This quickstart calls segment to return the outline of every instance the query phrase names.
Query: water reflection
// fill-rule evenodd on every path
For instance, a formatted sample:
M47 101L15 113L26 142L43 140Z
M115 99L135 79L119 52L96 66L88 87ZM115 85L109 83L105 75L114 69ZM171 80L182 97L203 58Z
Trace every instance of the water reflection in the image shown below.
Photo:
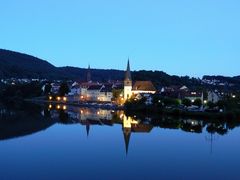
M65 125L74 124L80 124L86 127L86 137L90 136L91 128L94 126L108 126L121 125L122 127L123 138L125 143L125 150L127 155L130 147L131 133L150 133L155 128L162 129L160 128L178 130L189 133L203 133L203 131L207 131L206 141L211 143L211 153L212 151L212 145L216 135L226 135L227 133L240 125L240 121L223 121L219 120L212 121L206 120L184 119L179 119L171 117L165 117L154 116L150 117L138 116L126 116L123 111L116 111L100 109L89 108L60 105L54 105L50 104L43 107L29 110L11 110L4 107L0 107L0 140L4 140L27 135L41 131L46 129L57 123L60 123Z
M57 122L41 113L41 109L37 108L31 107L31 109L24 110L14 109L10 109L3 106L0 106L0 140L5 140L14 138L22 136L28 135L44 130L48 128Z

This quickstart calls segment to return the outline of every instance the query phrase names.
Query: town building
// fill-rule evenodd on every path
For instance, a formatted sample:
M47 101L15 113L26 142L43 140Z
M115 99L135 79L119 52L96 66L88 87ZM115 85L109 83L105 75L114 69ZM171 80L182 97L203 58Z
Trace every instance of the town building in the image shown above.
M208 102L210 102L217 103L220 99L221 101L222 97L221 94L216 91L217 92L213 91L208 91Z
M156 93L156 89L152 83L151 81L136 81L133 86L133 84L131 74L130 67L130 63L128 59L127 68L125 73L124 86L124 99L125 101L129 99L134 95L137 96L139 94L154 94Z
M185 92L183 97L190 100L192 103L195 102L196 99L200 99L202 103L203 101L204 103L204 99L203 94L202 92L192 91L188 91L190 92Z

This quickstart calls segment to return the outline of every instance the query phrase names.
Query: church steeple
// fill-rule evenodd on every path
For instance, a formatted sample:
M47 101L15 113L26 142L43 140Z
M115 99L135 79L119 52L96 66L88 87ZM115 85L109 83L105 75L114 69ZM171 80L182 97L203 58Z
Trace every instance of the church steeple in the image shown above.
M90 123L88 121L86 126L87 138L89 136L90 128Z
M130 62L128 58L126 73L125 71L125 81L131 81L132 80L131 75L130 66Z
M126 156L128 153L129 145L131 134L131 128L124 128L123 131L125 145Z
M91 72L90 65L88 65L87 76L86 80L88 81L86 82L91 82Z
M132 86L132 80L130 66L130 62L128 58L126 73L125 71L124 87L125 86Z

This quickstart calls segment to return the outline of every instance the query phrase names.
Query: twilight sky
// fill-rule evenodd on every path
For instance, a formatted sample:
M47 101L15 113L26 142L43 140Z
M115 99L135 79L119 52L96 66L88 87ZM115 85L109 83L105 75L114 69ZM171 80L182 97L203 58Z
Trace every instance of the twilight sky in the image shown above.
M240 0L121 0L119 1L109 0L6 0L1 2L0 7L0 48L23 52L44 59L57 66L67 66L86 67L89 63L93 68L116 69L125 69L128 57L130 58L132 70L138 70L142 69L151 70L161 70L171 74L181 75L200 76L207 74L213 75L218 74L231 76L240 74Z

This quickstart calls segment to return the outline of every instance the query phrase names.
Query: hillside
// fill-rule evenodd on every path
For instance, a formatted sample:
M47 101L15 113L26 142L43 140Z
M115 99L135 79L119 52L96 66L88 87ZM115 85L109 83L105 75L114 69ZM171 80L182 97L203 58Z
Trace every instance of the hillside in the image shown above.
M0 79L5 78L13 78L11 77L20 78L35 78L58 79L68 79L79 80L83 81L86 79L86 75L87 69L82 68L68 67L56 67L48 62L39 58L25 54L11 51L7 50L0 49ZM101 81L114 80L122 79L124 72L117 70L107 70L93 69L91 71L93 80L97 81Z
M7 78L11 77L24 78L55 78L59 76L59 70L54 66L46 61L40 59L29 55L24 54L11 51L5 50L0 49L0 78Z
M83 68L69 67L56 67L48 62L39 58L25 54L11 51L7 50L0 49L0 79L13 77L18 78L45 78L51 80L55 79L61 80L65 80L69 79L72 80L85 81L86 79L87 69ZM151 80L157 88L161 86L178 85L185 85L191 88L195 88L198 89L203 87L202 80L195 78L191 78L187 76L181 77L168 75L167 73L160 71L146 71L142 70L132 72L132 76L134 80ZM93 81L105 82L109 80L123 80L124 76L124 71L118 70L91 69L91 76ZM240 87L240 76L233 77L215 76L204 76L203 80L211 81L214 80L218 80L227 84L233 84L236 88ZM208 84L205 85L209 86Z

